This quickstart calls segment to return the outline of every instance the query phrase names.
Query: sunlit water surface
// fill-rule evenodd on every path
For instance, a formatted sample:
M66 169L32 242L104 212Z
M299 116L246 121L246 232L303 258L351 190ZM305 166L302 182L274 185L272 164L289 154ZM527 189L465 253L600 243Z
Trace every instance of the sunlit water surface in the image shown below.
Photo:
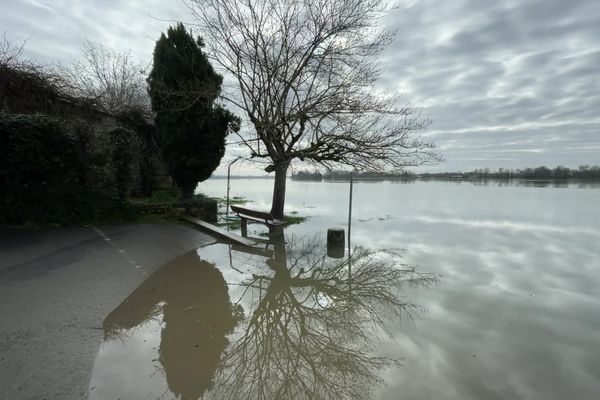
M296 250L282 246L254 256L219 243L185 254L161 268L104 320L105 341L99 350L90 385L90 398L340 398L357 396L390 399L600 399L600 191L597 187L574 184L551 186L426 182L407 183L355 182L352 218L352 245L378 250L403 249L401 262L438 277L418 285L397 284L387 272L388 264L377 265L381 274L370 275L372 262L356 261L352 276L346 280L347 264L318 265L297 250L304 244L319 259L327 227L348 227L348 182L331 183L288 181L286 212L309 217L308 221L285 228L286 242L296 246ZM252 200L246 207L269 210L272 180L238 179L231 181L231 194ZM225 197L227 181L215 179L202 183L198 189L209 196ZM264 239L266 227L251 224L248 235ZM388 255L377 260L399 260ZM401 367L389 362L398 359Z

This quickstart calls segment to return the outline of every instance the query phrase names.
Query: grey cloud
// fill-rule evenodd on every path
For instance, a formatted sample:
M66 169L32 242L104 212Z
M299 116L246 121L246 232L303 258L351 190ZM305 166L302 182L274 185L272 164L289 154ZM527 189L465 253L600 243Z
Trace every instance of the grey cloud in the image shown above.
M383 84L403 91L413 106L422 105L435 122L429 135L440 144L449 162L441 169L463 169L467 167L499 167L498 159L510 159L510 166L554 165L563 164L575 166L581 163L599 163L600 129L598 114L600 107L600 48L596 39L600 34L600 3L594 0L562 1L557 0L507 1L497 2L475 1L441 2L433 0L416 1L410 7L398 10L386 23L399 29L398 39L388 51L385 61L388 67ZM478 164L462 162L462 160L481 160Z
M386 70L380 86L397 90L411 106L420 107L435 121L428 135L440 145L448 162L436 169L452 170L485 167L519 167L539 164L576 166L580 164L600 163L600 114L600 42L600 2L596 0L511 0L495 1L473 0L413 0L385 18L385 25L398 31L397 39L383 55L382 63ZM10 38L23 39L31 36L26 48L28 56L45 62L55 59L65 60L77 56L85 38L125 50L131 48L140 61L149 62L155 40L172 20L193 20L182 1L150 1L84 0L76 2L61 0L0 0L3 12L0 16L0 25Z
M0 24L11 40L22 40L29 37L25 50L27 55L42 62L58 60L64 61L78 56L83 42L87 39L125 51L130 49L142 61L150 61L154 42L172 21L190 19L186 6L182 2L148 1L132 0L124 1L102 0L73 1L57 0L1 0L3 12L0 16Z

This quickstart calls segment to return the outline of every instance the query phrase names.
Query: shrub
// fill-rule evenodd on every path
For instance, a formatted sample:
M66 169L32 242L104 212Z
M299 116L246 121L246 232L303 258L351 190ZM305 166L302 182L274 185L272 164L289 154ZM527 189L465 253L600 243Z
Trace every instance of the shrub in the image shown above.
M123 202L111 196L93 189L88 181L89 172L100 160L96 160L83 149L76 133L72 132L63 124L57 120L41 114L29 114L25 115L0 113L0 182L2 195L0 199L0 219L9 223L30 223L62 225L100 221L110 221L134 218L135 211Z
M171 202L178 199L181 195L179 191L175 188L171 189L162 189L157 191L152 194L149 200L152 203L160 203Z
M120 127L118 127L109 132L112 148L112 159L115 170L115 182L118 195L121 200L125 200L129 191L133 180L132 173L132 162L131 157L134 152L133 147L134 140L136 133L132 130Z

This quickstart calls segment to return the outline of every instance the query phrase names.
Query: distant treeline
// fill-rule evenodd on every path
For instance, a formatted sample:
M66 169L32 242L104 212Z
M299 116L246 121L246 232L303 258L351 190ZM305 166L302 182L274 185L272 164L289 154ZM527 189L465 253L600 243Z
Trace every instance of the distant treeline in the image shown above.
M536 168L514 169L507 169L501 168L496 171L493 171L487 168L483 169L479 169L469 172L441 173L425 173L417 175L420 178L431 178L450 179L454 178L475 179L535 179L552 180L575 179L600 179L600 166L594 166L584 165L576 169L572 169L562 166L558 166L554 168L549 168L545 166L541 166Z
M569 179L586 180L600 180L600 166L594 166L584 165L576 169L560 166L553 168L542 166L536 168L514 169L507 169L501 168L495 171L488 169L478 169L468 172L460 172L424 173L417 174L407 171L397 173L353 172L353 179L358 180L401 180L424 179L459 180L482 179L525 179L548 180L565 180ZM313 180L317 181L326 180L350 180L350 171L330 171L323 173L316 171L299 171L292 174L292 179L297 180Z

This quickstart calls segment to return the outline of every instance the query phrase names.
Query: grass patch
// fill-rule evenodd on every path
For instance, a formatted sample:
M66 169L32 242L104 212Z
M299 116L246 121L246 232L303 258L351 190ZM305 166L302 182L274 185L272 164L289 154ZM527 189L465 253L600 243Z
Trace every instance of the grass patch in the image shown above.
M231 215L235 217L235 213L229 213L230 219L225 219L226 213L224 209L226 206L226 199L221 197L212 197L213 200L217 201L219 208L219 212L218 216L219 220L215 225L222 227L226 227L230 230L236 230L241 228L241 218L231 218ZM307 221L309 217L305 216L300 216L298 211L291 211L288 215L284 216L284 220L288 225L299 224ZM241 205L253 202L253 201L241 196L235 196L230 199L230 205Z
M223 218L215 225L222 227L227 227L230 229L240 229L241 225L241 219L233 219L227 220Z
M242 205L253 202L250 200L244 197L238 196L233 196L235 197L230 197L229 202L230 205ZM219 205L226 205L227 203L227 199L222 197L214 197L213 199L217 201Z
M221 218L219 222L215 225L222 227L227 227L231 230L235 230L240 229L241 225L241 219L239 218L226 220L225 218ZM309 219L309 217L296 215L288 215L283 217L287 225L291 225L303 223ZM223 217L223 215L220 216Z
M225 219L226 215L227 199L222 197L215 197L211 198L217 202L219 208L218 217L219 221L215 225L222 227L226 227L230 230L237 230L241 228L241 218L230 218L233 216L235 217L235 213L230 212L229 215L230 219ZM239 196L235 196L229 198L229 205L242 205L253 202L252 201L244 197Z
M295 212L291 212L290 215L288 215L284 216L284 221L288 224L290 225L303 223L303 222L307 221L309 217L297 215L299 213Z
M160 203L177 201L181 197L181 193L176 189L166 189L160 190L154 192L147 200L150 203Z

